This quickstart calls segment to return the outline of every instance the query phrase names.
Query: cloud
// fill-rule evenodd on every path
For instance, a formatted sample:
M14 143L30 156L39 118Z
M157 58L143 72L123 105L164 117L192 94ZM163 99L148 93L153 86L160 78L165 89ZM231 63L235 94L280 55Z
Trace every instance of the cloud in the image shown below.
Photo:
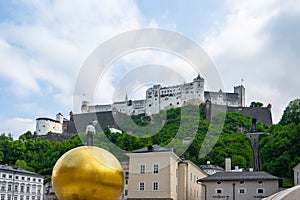
M23 118L10 118L1 122L1 128L0 133L11 134L13 138L17 139L20 135L28 131L30 131L33 133L35 130L35 122L33 119ZM12 128L12 127L14 127L13 131Z
M245 79L245 85L248 98L248 104L252 101L262 101L266 104L271 103L273 106L274 121L278 122L283 111L288 102L297 95L296 87L300 85L298 77L300 60L298 56L300 40L300 28L296 25L300 19L300 5L299 1L289 0L284 2L275 0L257 1L244 1L228 0L228 7L229 13L212 33L208 33L204 43L204 47L216 63L222 77L227 88L239 83L240 78Z
M74 80L81 64L90 52L98 45L105 40L118 33L140 27L143 22L143 20L134 2L130 0L122 1L99 1L89 0L84 2L76 0L71 2L67 0L53 1L31 1L29 0L20 2L24 8L14 21L4 21L0 23L0 43L1 53L0 76L6 78L10 83L11 91L15 91L17 97L27 97L36 93L43 93L39 85L42 82L49 84L62 93L66 93L70 95L72 92ZM30 10L29 17L26 9Z

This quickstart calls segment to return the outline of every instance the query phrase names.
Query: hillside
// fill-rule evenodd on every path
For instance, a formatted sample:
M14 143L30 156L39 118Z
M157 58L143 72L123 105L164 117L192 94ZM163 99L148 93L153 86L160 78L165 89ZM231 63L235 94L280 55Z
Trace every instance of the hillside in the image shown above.
M100 146L111 151L122 161L126 161L127 158L124 150L131 151L152 144L157 144L168 147L172 147L176 153L187 159L191 160L198 165L204 164L208 159L211 163L224 167L225 158L231 157L233 166L238 166L242 168L253 167L253 161L250 143L245 133L251 128L251 119L239 113L226 113L225 123L219 137L211 137L207 135L210 131L213 133L217 131L217 126L209 130L209 124L206 120L201 106L197 107L190 106L184 109L190 114L184 115L180 108L172 109L154 116L155 122L165 122L163 127L157 123L150 123L141 120L144 116L135 116L131 118L136 126L128 126L130 122L123 119L124 129L129 133L111 133L107 127L102 133L97 133L95 137L95 146ZM262 168L272 174L281 177L292 177L292 169L300 160L300 113L299 108L300 104L300 100L295 100L288 105L279 124L268 127L260 123L257 126L258 131L263 131L269 134L262 135L260 139L261 160ZM51 176L52 169L55 163L60 156L67 151L75 147L83 145L81 141L85 141L85 134L83 133L61 143L34 137L29 131L20 137L21 140L14 140L11 136L3 134L0 137L0 164L16 165L41 174L46 175L47 179ZM208 154L203 157L199 153L204 140L216 140L214 147ZM182 140L191 137L191 144L182 145ZM216 121L222 119L222 114L212 119ZM195 112L198 108L200 112Z

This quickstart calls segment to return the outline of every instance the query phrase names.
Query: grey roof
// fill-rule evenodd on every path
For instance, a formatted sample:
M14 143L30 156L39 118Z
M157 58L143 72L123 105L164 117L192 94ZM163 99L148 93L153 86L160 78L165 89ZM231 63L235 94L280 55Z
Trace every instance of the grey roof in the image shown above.
M252 172L218 172L212 175L198 180L199 182L214 181L225 181L244 180L277 180L281 179L268 173L263 171L254 171Z
M42 177L42 175L29 171L23 169L19 167L15 167L4 165L0 165L0 170L13 172L27 174L29 175L40 176Z
M216 165L208 164L204 164L206 165L202 165L199 167L203 170L207 169L222 170L224 171L225 170L221 167Z
M139 153L154 152L162 152L171 151L158 145L149 145L149 146L136 150L132 151L132 153Z

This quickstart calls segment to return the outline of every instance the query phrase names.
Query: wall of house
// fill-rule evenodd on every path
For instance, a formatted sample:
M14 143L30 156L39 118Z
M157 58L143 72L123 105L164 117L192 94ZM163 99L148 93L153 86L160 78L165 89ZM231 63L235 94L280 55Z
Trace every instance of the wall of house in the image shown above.
M300 163L295 167L294 168L294 185L300 185Z
M201 185L197 184L197 180L203 178L207 176L200 168L190 161L186 160L179 163L179 183L178 181L179 189L179 195L178 193L179 199L185 200L183 199L189 200L193 200L200 199L201 197Z
M234 200L233 199L233 192L234 190L235 200L242 199L248 200L252 200L264 198L273 194L277 192L279 188L277 180L263 180L263 183L261 184L258 183L258 180L250 181L251 180L247 180L242 183L239 181L220 181L218 185L218 181L211 181L202 183L206 185L207 189L207 200L222 199ZM263 189L264 193L258 193L258 189ZM244 189L245 193L240 193L240 189ZM216 193L219 188L222 192L220 193Z
M42 176L27 173L23 173L12 171L0 170L0 199L29 199L42 200L43 198L43 184L44 180Z
M178 157L172 152L148 152L146 153L132 153L128 154L130 158L129 167L128 192L128 199L137 199L158 198L177 199L176 188L177 179L176 174L176 170L178 163ZM139 183L141 182L145 183L145 190L140 192L139 188ZM156 164L159 166L159 170L156 175L153 171L154 164ZM140 174L140 166L145 164L145 174ZM158 190L156 191L153 190L153 182L158 182Z

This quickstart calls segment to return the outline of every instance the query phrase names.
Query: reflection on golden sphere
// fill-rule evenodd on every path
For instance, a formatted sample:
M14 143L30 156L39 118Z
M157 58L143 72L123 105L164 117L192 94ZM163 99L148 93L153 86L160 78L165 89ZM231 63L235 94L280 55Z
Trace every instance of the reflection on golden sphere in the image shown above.
M109 152L100 148L92 146L83 146L71 150L64 154L57 162L54 167L52 177L53 188L59 200L117 200L123 190L124 182L124 176L122 167L117 159Z

